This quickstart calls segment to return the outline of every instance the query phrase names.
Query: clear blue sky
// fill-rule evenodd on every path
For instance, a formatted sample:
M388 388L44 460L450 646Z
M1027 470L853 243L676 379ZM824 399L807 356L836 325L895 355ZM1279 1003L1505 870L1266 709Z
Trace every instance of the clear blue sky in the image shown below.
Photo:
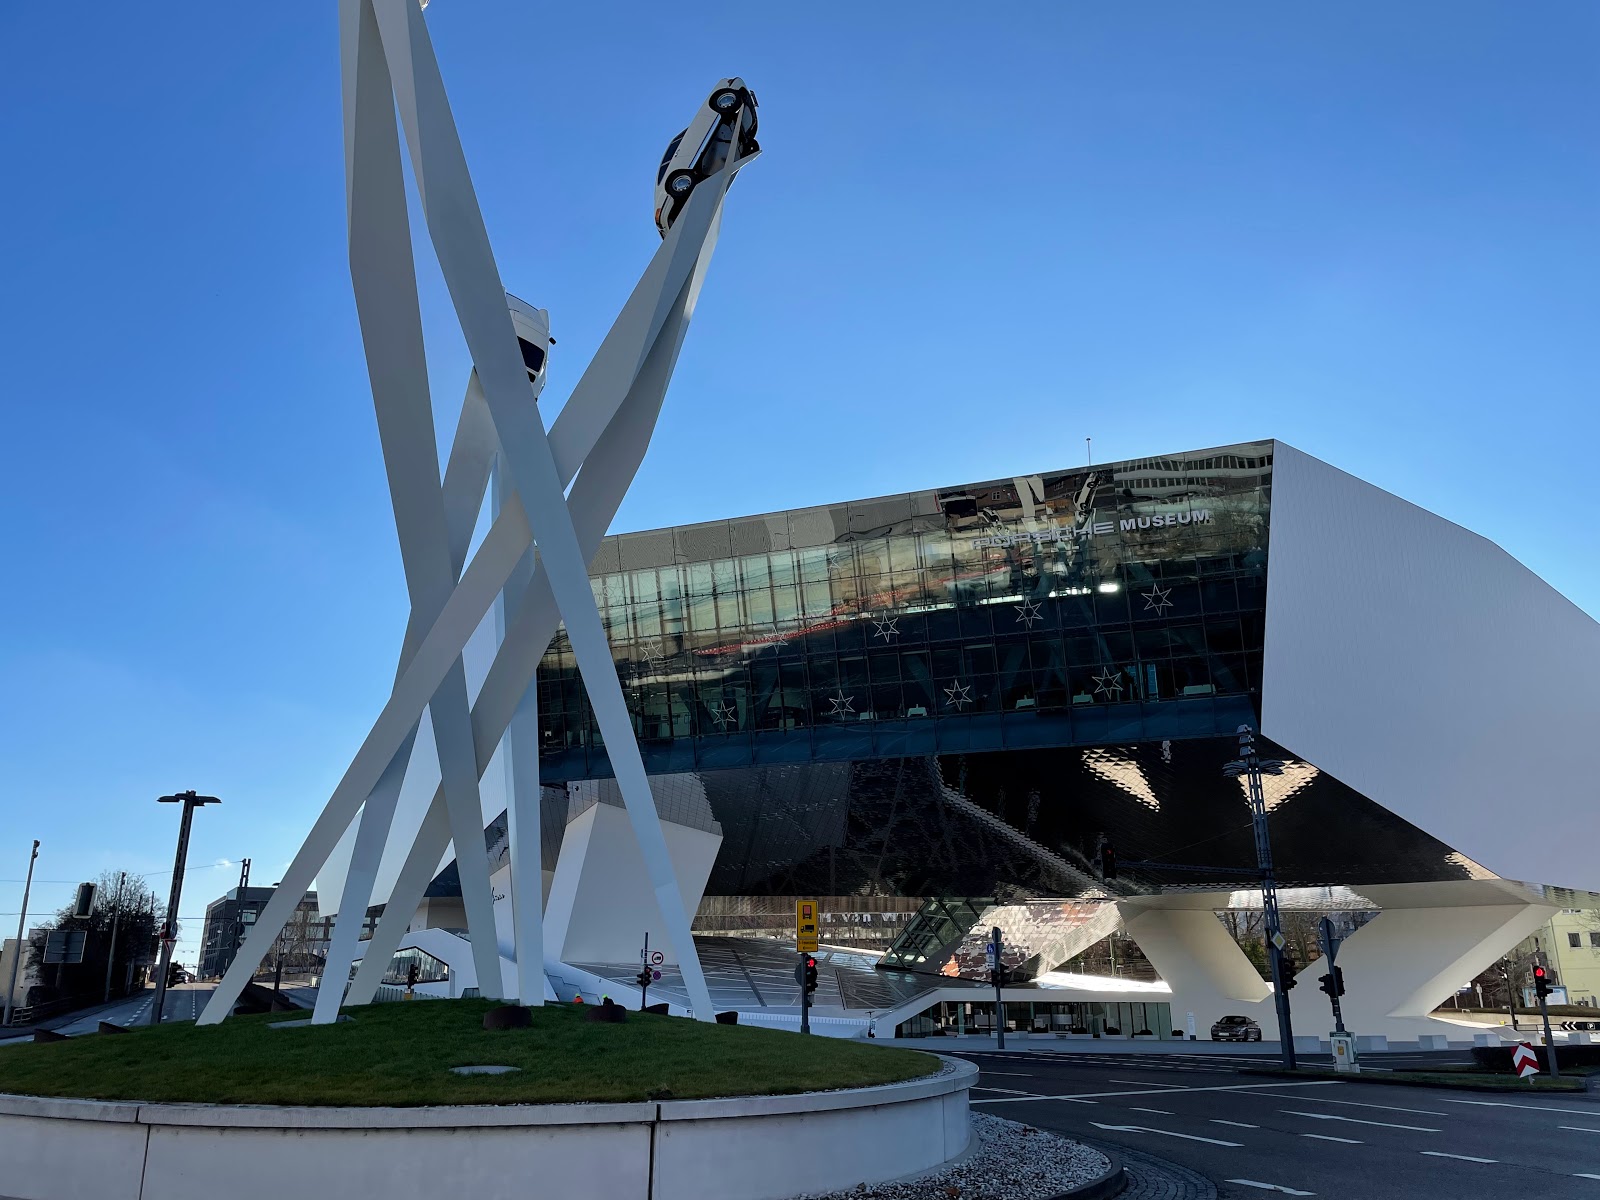
M722 74L741 73L761 95L764 155L732 192L723 238L653 449L617 524L631 529L1079 464L1089 434L1099 460L1275 435L1495 539L1591 612L1600 612L1597 533L1590 507L1600 315L1600 155L1594 135L1600 12L1589 0L1332 5L828 3L663 15L662 6L435 0L428 18L508 288L550 309L558 342L546 407L560 403L658 241L650 220L653 173L663 146ZM20 878L30 836L44 840L37 904L65 903L72 881L111 868L145 869L164 891L177 815L153 797L190 786L226 799L197 818L184 913L200 913L251 855L257 882L274 882L383 701L404 620L402 581L347 274L335 4L12 5L0 43L0 455L0 696L0 880ZM433 274L426 295L440 424L452 426L468 363ZM0 929L14 923L21 886L0 882Z

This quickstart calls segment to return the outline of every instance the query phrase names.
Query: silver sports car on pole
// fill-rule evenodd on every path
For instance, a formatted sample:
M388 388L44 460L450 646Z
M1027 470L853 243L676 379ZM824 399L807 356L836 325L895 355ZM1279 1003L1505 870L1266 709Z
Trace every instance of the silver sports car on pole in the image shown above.
M662 158L658 172L655 199L655 222L663 238L697 184L726 165L730 157L742 158L757 152L757 99L740 77L720 80L689 126L672 139Z

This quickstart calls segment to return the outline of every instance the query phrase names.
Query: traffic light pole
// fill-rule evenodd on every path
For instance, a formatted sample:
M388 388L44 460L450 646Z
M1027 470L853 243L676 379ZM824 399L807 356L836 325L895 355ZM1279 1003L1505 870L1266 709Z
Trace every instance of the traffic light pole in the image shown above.
M1539 988L1538 1000L1539 1008L1544 1030L1544 1039L1547 1050L1547 1055L1550 1077L1554 1079L1560 1077L1557 1050L1553 1037L1548 1011L1547 999L1543 988Z
M810 1004L809 999L810 989L807 970L806 969L810 959L809 953L803 951L800 955L800 990L801 994L800 1033L805 1034L810 1034L809 1012Z
M1225 774L1245 777L1252 818L1261 884L1265 928L1279 1029L1282 1061L1285 1070L1296 1069L1296 1061L1283 951L1279 946L1281 927L1261 776L1264 771L1275 774L1282 773L1282 762L1262 763L1255 745L1253 732L1247 724L1239 727L1239 759L1224 766Z

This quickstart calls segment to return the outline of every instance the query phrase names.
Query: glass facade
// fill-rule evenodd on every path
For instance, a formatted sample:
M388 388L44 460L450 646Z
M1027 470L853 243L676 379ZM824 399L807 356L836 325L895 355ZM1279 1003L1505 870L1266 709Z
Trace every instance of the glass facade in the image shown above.
M1227 733L1254 716L1263 638L1271 480L1270 441L1050 474L1021 476L926 492L607 538L592 565L592 581L649 770L657 773L1020 748L1136 742ZM612 773L568 644L560 633L538 671L541 775L549 783Z

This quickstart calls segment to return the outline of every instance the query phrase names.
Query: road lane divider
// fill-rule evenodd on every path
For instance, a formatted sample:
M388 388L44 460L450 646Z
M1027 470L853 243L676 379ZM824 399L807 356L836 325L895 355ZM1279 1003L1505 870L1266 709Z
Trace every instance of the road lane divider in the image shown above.
M1234 1148L1241 1148L1244 1144L1235 1142L1192 1135L1151 1127L1144 1127L1133 1125L1114 1125L1091 1121L1092 1125L1103 1130L1125 1132L1141 1132Z
M1226 1183L1241 1185L1301 1197L1313 1196L1317 1193L1297 1189L1286 1186L1245 1179L1227 1179Z
M1278 1110L1289 1115L1296 1115L1312 1119L1337 1121L1412 1131L1436 1133L1441 1132L1439 1129L1355 1118L1336 1114L1290 1110Z

